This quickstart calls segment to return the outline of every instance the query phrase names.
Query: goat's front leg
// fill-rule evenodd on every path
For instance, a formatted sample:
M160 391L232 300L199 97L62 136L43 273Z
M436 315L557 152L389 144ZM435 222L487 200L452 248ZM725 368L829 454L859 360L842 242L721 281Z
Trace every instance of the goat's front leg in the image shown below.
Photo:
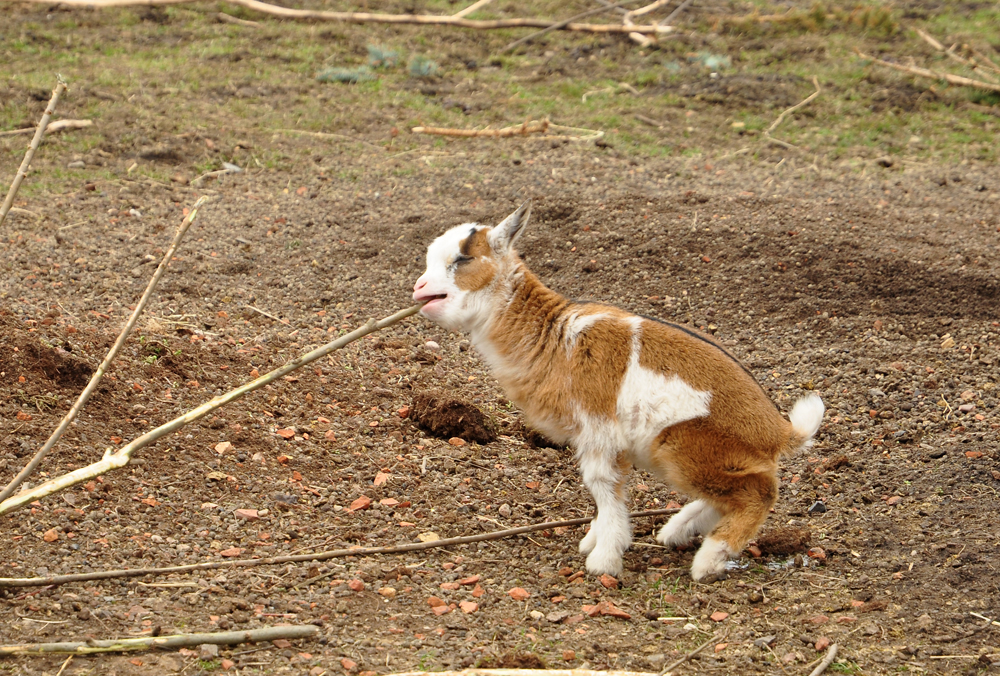
M597 575L603 574L618 575L622 570L622 556L631 544L631 530L626 503L625 483L630 462L623 460L619 454L600 451L580 452L580 464L584 482L597 504L597 517L592 521L590 530L580 543L580 552L587 554L587 571Z

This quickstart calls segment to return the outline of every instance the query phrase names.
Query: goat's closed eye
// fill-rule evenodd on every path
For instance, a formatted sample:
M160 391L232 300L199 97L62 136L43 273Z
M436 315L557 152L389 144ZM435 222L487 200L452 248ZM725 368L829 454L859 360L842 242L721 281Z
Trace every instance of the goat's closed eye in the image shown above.
M458 254L453 261L453 265L460 265L472 261L474 257L463 255L465 254Z

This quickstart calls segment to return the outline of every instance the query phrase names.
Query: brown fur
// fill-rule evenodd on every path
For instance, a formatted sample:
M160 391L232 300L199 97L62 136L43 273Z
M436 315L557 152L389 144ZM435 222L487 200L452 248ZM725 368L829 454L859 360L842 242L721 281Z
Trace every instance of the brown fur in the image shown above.
M477 291L487 286L494 278L496 274L496 264L491 257L492 251L486 236L487 231L480 229L461 242L460 250L462 254L474 259L460 264L455 274L455 282L458 287L470 291Z

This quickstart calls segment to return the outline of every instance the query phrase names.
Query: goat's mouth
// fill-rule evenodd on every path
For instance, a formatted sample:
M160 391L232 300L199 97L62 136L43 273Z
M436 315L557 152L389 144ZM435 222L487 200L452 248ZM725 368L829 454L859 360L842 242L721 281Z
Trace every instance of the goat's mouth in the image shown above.
M428 295L423 295L415 297L414 300L419 303L422 303L425 307L435 302L444 300L447 298L447 294L430 294Z

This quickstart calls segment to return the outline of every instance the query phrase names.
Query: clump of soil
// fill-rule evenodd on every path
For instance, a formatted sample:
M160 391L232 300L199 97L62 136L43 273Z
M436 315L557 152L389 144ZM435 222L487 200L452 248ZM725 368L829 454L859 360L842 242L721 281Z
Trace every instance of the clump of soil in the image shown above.
M74 356L60 348L49 348L32 341L25 341L18 347L24 355L24 366L32 371L40 373L53 382L64 387L81 387L86 385L94 370L87 362Z
M785 556L807 551L812 532L805 529L790 527L774 529L758 537L757 544L763 554L769 555Z
M444 438L459 437L467 441L474 441L480 443L488 443L496 440L496 433L487 417L475 406L455 398L451 398L439 392L424 392L416 395L412 407L412 418L419 427L438 437Z

